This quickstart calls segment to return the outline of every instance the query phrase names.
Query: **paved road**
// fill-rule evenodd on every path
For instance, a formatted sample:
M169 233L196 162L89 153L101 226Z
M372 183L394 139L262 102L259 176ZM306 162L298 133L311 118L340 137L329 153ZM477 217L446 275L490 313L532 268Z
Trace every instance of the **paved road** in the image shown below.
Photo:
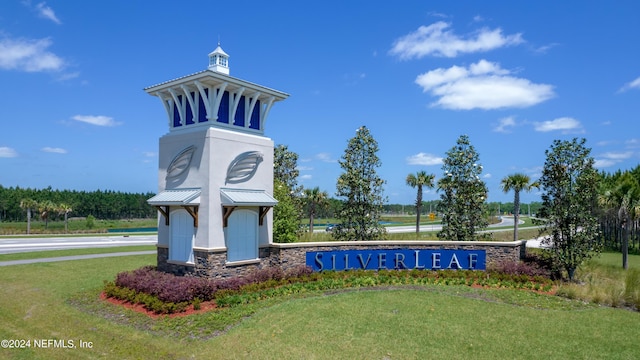
M387 226L387 233L406 233L415 232L415 225L404 225L402 226ZM488 227L498 227L513 226L514 222L514 217L505 217L503 216L500 223L492 224ZM441 231L443 225L437 224L431 225L420 225L420 232L430 232ZM314 233L319 232L323 232L326 230L323 228L321 229L314 229ZM518 224L522 224L525 222L521 219ZM512 229L505 229L505 231L509 231Z
M79 255L47 258L29 259L6 261L0 261L0 267L5 266L28 264L37 263L52 262L89 259L96 258L115 257L137 255L147 255L156 254L156 250L152 251L144 251L122 252L112 253Z
M40 238L30 238L22 237L4 238L0 239L0 254L5 254L25 252L85 248L97 248L140 245L153 245L157 244L157 235L133 235L125 236L121 235L113 236L103 235L105 236L62 237ZM155 250L151 251L146 251L124 252L101 254L94 254L48 258L8 261L0 262L0 266L14 265L31 263L76 260L91 258L110 257L131 255L154 254ZM389 233L407 232L411 232L415 231L415 226L398 226L396 227L388 227ZM493 227L513 225L513 218L506 217L502 217L502 222L497 224L489 225ZM538 248L543 247L540 239L527 240L527 247ZM421 231L440 231L441 225L421 225ZM504 229L507 231L511 229Z
M121 235L113 236L104 235L104 236L63 237L31 238L20 237L8 238L0 238L0 254L50 250L75 249L80 248L128 246L139 245L155 245L157 242L157 235L135 235L125 236Z

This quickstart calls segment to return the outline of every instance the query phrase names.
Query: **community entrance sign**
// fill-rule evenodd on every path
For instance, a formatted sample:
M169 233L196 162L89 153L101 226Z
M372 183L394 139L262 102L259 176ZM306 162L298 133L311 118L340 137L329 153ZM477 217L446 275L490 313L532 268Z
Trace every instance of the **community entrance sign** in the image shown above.
M357 250L313 251L306 253L306 265L310 267L315 271L335 270L392 270L415 269L432 270L449 269L486 270L486 250L409 249L379 249L367 250Z

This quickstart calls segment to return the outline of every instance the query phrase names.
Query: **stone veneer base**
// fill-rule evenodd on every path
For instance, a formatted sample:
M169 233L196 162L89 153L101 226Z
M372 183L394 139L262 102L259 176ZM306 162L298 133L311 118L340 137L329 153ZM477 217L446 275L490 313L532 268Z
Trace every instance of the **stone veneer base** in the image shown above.
M278 267L285 270L306 264L306 252L313 251L323 251L369 249L400 249L404 248L419 249L486 250L486 264L502 261L516 261L523 258L526 254L526 241L502 242L484 242L424 241L351 241L347 242L320 242L279 244L275 243L259 249L259 259L238 264L226 263L226 251L222 249L209 250L203 249L194 249L194 264L174 263L168 262L168 247L157 246L157 262L158 270L182 276L187 275L214 278L225 278L245 275L256 270L271 267Z

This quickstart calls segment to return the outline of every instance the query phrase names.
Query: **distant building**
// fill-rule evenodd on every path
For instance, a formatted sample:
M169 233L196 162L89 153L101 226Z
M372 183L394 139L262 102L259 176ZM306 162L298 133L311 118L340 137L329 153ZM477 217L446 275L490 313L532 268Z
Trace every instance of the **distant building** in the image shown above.
M160 99L167 113L169 132L159 139L158 194L147 201L160 212L158 228L158 269L177 274L192 273L214 277L219 270L229 274L231 267L260 263L261 247L267 250L272 242L272 208L277 202L273 197L273 141L264 136L264 125L274 103L288 98L288 94L229 76L229 57L219 45L209 56L209 69L146 88L146 92Z

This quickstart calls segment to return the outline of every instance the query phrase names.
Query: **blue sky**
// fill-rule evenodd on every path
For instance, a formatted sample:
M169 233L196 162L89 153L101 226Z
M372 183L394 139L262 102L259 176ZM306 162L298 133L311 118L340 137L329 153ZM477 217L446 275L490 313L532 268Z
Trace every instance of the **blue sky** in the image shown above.
M416 192L405 184L407 174L423 170L442 177L441 160L460 135L467 134L480 155L491 201L511 201L513 195L500 192L500 179L514 172L523 172L535 179L539 178L547 150L555 139L585 138L599 169L611 172L633 168L640 163L640 4L635 1L526 2L500 1L327 1L319 2L283 1L258 2L242 1L37 1L5 0L0 3L0 185L10 187L156 192L157 188L158 138L168 131L166 115L160 101L144 92L143 88L206 69L209 54L219 41L230 57L231 76L289 93L289 99L275 104L267 119L266 135L299 154L300 183L306 187L318 186L332 195L341 170L337 162L358 126L366 125L380 145L380 176L387 181L384 192L390 203L412 203ZM539 200L539 193L523 194L523 202ZM425 194L426 201L439 198L432 189Z

